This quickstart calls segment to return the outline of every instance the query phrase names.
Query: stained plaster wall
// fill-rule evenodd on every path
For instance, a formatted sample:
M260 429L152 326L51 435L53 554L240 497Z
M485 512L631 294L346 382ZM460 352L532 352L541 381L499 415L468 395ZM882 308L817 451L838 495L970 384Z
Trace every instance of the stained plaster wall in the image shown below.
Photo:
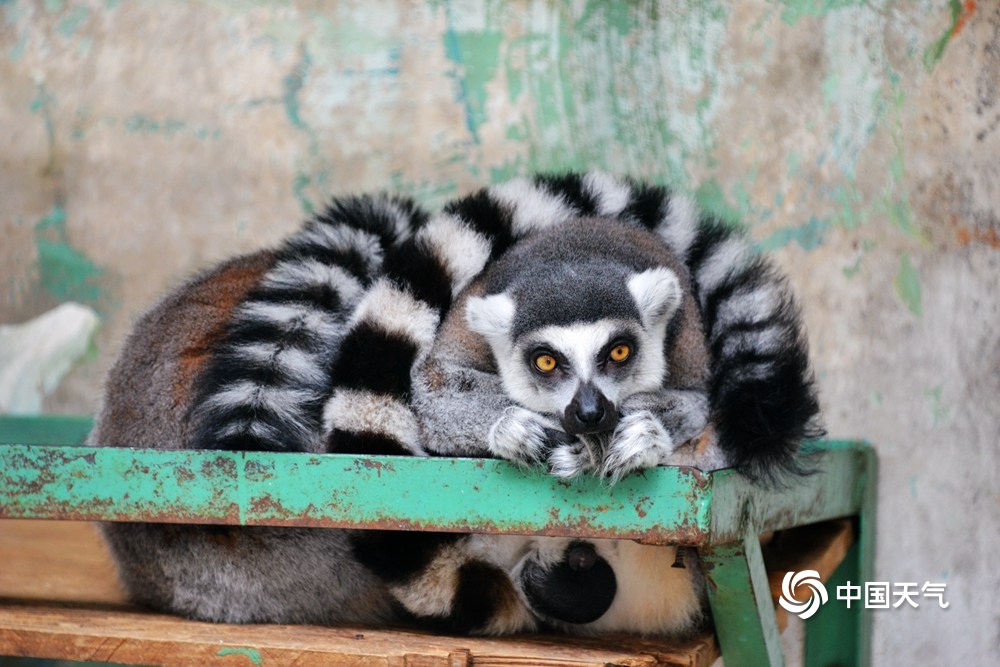
M746 223L762 248L774 251L802 299L830 434L870 438L881 457L877 575L882 582L946 582L947 611L933 601L876 612L875 664L995 664L1000 654L1000 571L994 565L1000 546L1000 346L1000 7L990 1L783 0L650 2L314 2L2 0L0 9L0 324L23 321L70 299L94 307L103 320L92 350L44 404L48 412L93 412L101 381L131 323L163 291L222 257L275 242L333 194L385 188L411 194L431 206L481 185L539 169L596 168L654 179L694 193L705 207Z

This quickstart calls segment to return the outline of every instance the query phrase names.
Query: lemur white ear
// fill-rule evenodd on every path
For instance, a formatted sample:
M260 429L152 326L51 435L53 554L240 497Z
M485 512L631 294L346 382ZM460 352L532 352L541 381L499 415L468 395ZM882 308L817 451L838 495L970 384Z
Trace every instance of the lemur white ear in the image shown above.
M469 297L466 307L466 321L471 329L487 338L498 338L508 336L511 329L515 313L515 304L512 298L506 294L497 294L484 297Z
M682 292L678 278L671 270L665 267L656 267L631 276L628 281L628 289L634 298L644 324L648 326L668 320L680 306L682 298Z

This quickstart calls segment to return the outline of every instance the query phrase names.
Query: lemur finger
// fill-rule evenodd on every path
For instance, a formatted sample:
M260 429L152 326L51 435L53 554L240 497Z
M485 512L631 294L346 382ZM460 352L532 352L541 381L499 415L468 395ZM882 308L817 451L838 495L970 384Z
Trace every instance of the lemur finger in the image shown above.
M562 478L572 478L597 469L598 463L593 454L592 450L584 443L578 440L572 443L560 445L552 449L547 461L550 474Z
M543 461L549 448L547 432L549 426L540 415L519 407L512 407L507 409L491 428L488 435L489 450L495 457L526 466L534 465Z
M611 442L600 469L600 474L614 484L629 472L657 466L665 462L674 448L673 438L651 412L641 411L626 416L619 424L614 433Z
M577 437L567 433L559 429L551 428L544 428L547 440L547 442L552 448L560 445L571 445L577 442Z

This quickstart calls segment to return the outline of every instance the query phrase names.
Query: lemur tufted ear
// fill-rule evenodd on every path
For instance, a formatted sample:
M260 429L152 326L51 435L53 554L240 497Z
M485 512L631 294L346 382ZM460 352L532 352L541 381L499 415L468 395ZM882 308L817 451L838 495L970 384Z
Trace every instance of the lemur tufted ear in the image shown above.
M481 297L469 297L466 307L466 321L471 329L489 339L508 338L510 333L515 313L515 303L511 297L503 293Z
M633 275L628 280L628 288L634 299L639 310L643 322L647 327L667 321L674 314L681 304L682 293L678 278L671 270L665 267L656 267Z

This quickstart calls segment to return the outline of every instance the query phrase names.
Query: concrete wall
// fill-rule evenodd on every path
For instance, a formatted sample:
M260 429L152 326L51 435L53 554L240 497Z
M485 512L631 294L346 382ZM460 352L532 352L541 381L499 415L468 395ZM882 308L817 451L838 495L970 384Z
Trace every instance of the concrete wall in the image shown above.
M883 582L946 582L946 611L930 600L876 613L876 664L996 664L1000 650L1000 572L995 564L1000 545L1000 296L1000 9L994 1L780 0L607 3L495 2L93 2L3 0L0 14L0 323L22 322L70 299L91 305L103 320L92 351L44 402L50 412L94 411L100 382L131 323L161 293L199 267L281 238L332 194L386 188L412 194L432 206L475 187L532 170L596 167L673 183L720 213L741 218L790 273L804 306L831 435L868 437L878 448L882 464L877 575Z

